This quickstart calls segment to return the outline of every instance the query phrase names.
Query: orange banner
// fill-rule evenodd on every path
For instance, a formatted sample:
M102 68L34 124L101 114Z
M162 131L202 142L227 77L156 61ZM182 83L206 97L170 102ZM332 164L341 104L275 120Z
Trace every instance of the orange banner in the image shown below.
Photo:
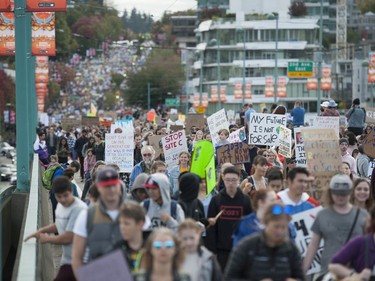
M65 12L67 7L67 1L65 0L27 0L26 3L26 11L29 12Z
M44 112L44 109L45 105L43 104L38 104L38 111L40 112Z
M4 13L0 13L0 56L14 56L15 54L15 20L14 13L12 12L2 12Z
M272 77L266 77L265 80L265 97L273 97L274 95L274 78Z
M307 85L306 83L307 90L317 90L318 86L317 83L317 79L315 78L308 78L307 81Z
M324 65L322 71L321 86L321 90L332 90L331 70L331 65Z
M286 97L287 95L287 83L288 81L286 77L279 77L278 79L277 96L280 97Z
M368 83L371 84L375 83L375 52L370 52L369 54L369 58L368 75Z
M11 11L10 2L10 0L1 0L0 3L0 12L6 12Z
M237 99L242 99L243 94L242 91L242 84L240 83L235 83L234 88L235 86L234 94L234 98Z
M199 93L195 93L193 97L193 107L196 108L199 106L200 106L200 102Z
M210 101L213 103L217 103L218 101L218 95L217 86L211 86L211 94Z
M55 12L39 12L37 13L32 13L32 55L36 56L40 55L49 56L56 56L55 35Z
M208 93L202 93L202 107L207 108L208 108Z
M251 83L247 83L245 89L245 99L252 99L251 90L252 83L251 85Z
M47 74L37 74L36 72L35 77L35 83L48 83L48 80L49 78Z
M227 102L226 93L226 86L221 86L220 89L220 101L223 102Z
M45 89L46 91L47 87L47 84L45 83L36 83L36 89L39 90L44 90Z

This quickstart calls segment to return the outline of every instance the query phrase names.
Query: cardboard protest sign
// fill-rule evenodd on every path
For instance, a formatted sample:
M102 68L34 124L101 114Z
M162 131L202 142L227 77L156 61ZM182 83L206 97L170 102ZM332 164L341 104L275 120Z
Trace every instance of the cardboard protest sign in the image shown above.
M279 137L276 129L281 125L286 126L287 120L287 116L285 115L266 114L258 113L252 113L250 117L249 128L249 144L260 145L275 146L279 146Z
M181 125L170 125L170 132L177 132L182 130L185 128Z
M212 143L206 140L202 140L204 141L200 141L195 145L191 161L190 172L197 174L201 178L205 178L207 185L207 195L212 191L216 183L214 179L215 175L214 150ZM211 166L212 174L208 173Z
M133 131L126 131L122 133L111 133L105 135L105 157L106 163L112 163L117 164L120 168L120 172L127 173L131 173L133 168L134 160L134 136Z
M72 118L66 117L62 119L61 124L64 131L68 131L74 127L80 127L81 125L81 120L76 118L77 117Z
M341 159L339 144L338 140L333 129L303 129L302 132L308 168L314 173L325 172L338 172L342 162ZM312 131L316 131L316 133L311 134Z
M122 250L117 250L98 258L83 266L78 269L77 273L79 280L84 281L91 281L114 280L133 281L128 264L125 260Z
M370 161L368 167L367 176L370 180L371 179L373 170L375 166L375 161Z
M155 152L155 158L159 157L162 151L162 149L160 145L161 140L163 136L161 135L153 135L148 137L148 144L154 148Z
M319 128L334 129L337 136L338 138L339 136L340 118L341 117L334 117L320 116L316 116L314 120L314 124L313 127L315 128Z
M281 125L279 128L279 154L287 158L291 158L292 156L292 134L291 130L286 127Z
M186 128L188 134L190 134L190 130L192 126L196 126L198 128L202 130L204 127L205 123L205 119L203 114L187 114L186 120L186 124L185 128Z
M375 124L375 108L366 108L366 123L368 123Z
M323 209L321 206L303 212L292 215L292 222L296 229L296 235L295 244L298 248L303 258L306 255L307 249L312 237L313 232L311 230L314 221L319 211ZM320 263L321 258L324 246L324 240L322 239L315 257L314 258L309 270L307 271L307 275L316 274L314 273L319 273L321 268Z
M221 146L217 149L218 166L222 166L225 163L239 164L240 163L246 163L250 162L249 150L248 145L242 142L236 142L238 143L233 143Z
M211 136L214 147L216 147L217 143L220 141L218 133L221 129L227 129L229 133L229 124L226 116L225 109L221 109L221 110L213 114L207 118L207 121Z
M366 137L363 141L362 143L364 151L366 155L372 158L375 158L375 127Z
M314 179L313 181L308 183L308 187L307 192L310 196L317 200L320 204L324 203L322 198L324 190L328 189L329 187L330 182L331 178L338 172L316 172L318 173L314 173Z
M167 162L168 168L168 169L172 168L177 165L179 160L178 157L180 153L184 151L188 152L186 135L184 130L174 133L170 134L162 138L162 143L165 159L166 164Z
M241 142L246 140L246 136L245 127L243 127L239 129L231 133L230 132L229 138L229 142L232 143Z
M294 128L295 149L295 151L296 165L302 167L307 167L307 163L305 151L303 141L302 132L301 128Z
M99 124L99 117L94 117L82 116L82 125L85 126L98 126Z

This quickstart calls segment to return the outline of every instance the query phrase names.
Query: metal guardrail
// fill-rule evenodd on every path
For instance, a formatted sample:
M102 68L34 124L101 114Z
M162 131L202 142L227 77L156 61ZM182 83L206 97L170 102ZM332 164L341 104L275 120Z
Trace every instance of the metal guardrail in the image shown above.
M39 168L40 168L38 155L35 154L33 161L29 196L27 209L25 223L23 231L21 233L22 241L31 233L37 231L38 225L38 216L39 194ZM37 267L38 243L35 238L30 240L26 242L22 242L20 251L21 251L17 277L16 281L33 281L37 279Z

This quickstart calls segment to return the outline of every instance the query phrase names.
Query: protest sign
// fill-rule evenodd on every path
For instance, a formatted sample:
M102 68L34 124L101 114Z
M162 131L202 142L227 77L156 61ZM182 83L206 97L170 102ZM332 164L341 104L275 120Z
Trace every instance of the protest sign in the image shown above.
M227 118L229 123L231 124L235 124L235 112L232 110L228 110L227 113Z
M221 109L221 110L213 114L207 118L207 121L211 136L214 147L216 147L217 143L220 141L218 132L222 129L226 129L229 133L229 124L226 116L225 109Z
M369 123L374 124L375 122L375 108L366 108L366 123Z
M307 163L305 151L303 141L302 132L301 128L294 128L295 149L296 165L302 167L306 167L307 165Z
M246 163L250 162L249 150L248 145L242 142L236 142L238 143L233 143L221 146L217 149L218 166L222 166L225 163L239 164L240 163Z
M231 133L230 132L229 139L228 139L230 143L242 142L242 141L246 140L246 136L245 127L243 127L239 129Z
M203 130L205 123L205 119L203 114L187 114L186 120L186 124L185 128L186 128L188 134L192 133L190 131L190 130L192 126L194 126L202 130Z
M291 150L292 144L292 134L291 130L286 127L282 125L279 128L279 154L287 158L291 158L292 156L292 148Z
M183 125L170 125L170 132L176 132L180 131L184 129Z
M117 250L98 258L94 260L89 263L84 265L77 270L77 274L80 281L91 281L114 280L133 281L128 264L125 260L122 250Z
M373 170L375 166L375 161L370 161L368 167L367 177L370 179L371 179Z
M303 129L302 132L304 144L307 163L309 170L315 174L321 172L338 172L342 162L341 159L340 150L338 140L335 133L333 129ZM313 130L317 133L312 133Z
M307 192L310 196L317 200L320 204L324 204L322 196L324 191L325 190L329 188L330 181L333 175L337 174L337 170L336 172L318 172L313 174L313 181L308 182L308 187Z
M207 186L207 195L212 191L216 183L214 179L215 177L214 148L211 142L207 141L208 140L204 140L199 142L195 145L191 161L190 172L197 174L201 178L205 178ZM212 174L208 173L211 167Z
M252 113L250 117L249 134L249 144L260 145L275 146L279 146L279 137L276 129L281 125L286 126L287 120L287 116L285 115L266 114L258 113Z
M76 118L77 117L72 118L66 117L62 119L61 124L64 131L68 131L75 127L77 128L81 126L81 120Z
M133 168L134 159L133 154L134 156L134 136L133 131L126 131L122 133L106 134L105 137L105 157L106 163L112 163L117 164L120 168L120 172L127 173L131 173Z
M155 151L155 158L158 158L160 155L162 151L162 147L160 145L161 140L163 136L161 135L153 135L148 137L148 141L149 145L153 147Z
M372 158L375 158L375 127L371 132L367 134L366 138L364 139L362 143L364 151L366 155Z
M82 125L85 126L98 126L99 124L99 117L94 117L82 116Z
M120 120L119 120L115 122L116 123L111 125L111 129L110 131L111 133L115 133L116 128L118 133L120 130L118 129L121 129L121 132L124 133L127 131L134 131L133 122L132 120L126 120L128 121Z
M340 118L341 117L334 117L320 116L316 116L314 120L313 127L315 128L319 128L334 129L337 136L338 138L339 136Z
M184 151L188 152L186 135L184 130L174 133L170 134L162 138L162 143L165 159L166 164L167 162L168 168L168 169L172 168L177 165L179 160L178 157L180 153Z
M294 224L296 231L295 245L297 246L303 258L306 255L307 249L312 237L313 232L311 230L312 225L319 211L323 209L321 206L303 212L292 215L292 223ZM320 272L321 267L320 262L324 246L324 241L322 238L320 244L309 270L307 271L307 275L315 274Z

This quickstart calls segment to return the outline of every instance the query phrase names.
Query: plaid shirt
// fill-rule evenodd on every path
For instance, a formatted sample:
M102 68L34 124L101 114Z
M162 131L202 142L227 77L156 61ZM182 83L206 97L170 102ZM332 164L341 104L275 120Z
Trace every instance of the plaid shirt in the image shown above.
M69 147L71 150L74 149L75 144L76 140L75 138L71 137L70 136L67 140L67 143Z

